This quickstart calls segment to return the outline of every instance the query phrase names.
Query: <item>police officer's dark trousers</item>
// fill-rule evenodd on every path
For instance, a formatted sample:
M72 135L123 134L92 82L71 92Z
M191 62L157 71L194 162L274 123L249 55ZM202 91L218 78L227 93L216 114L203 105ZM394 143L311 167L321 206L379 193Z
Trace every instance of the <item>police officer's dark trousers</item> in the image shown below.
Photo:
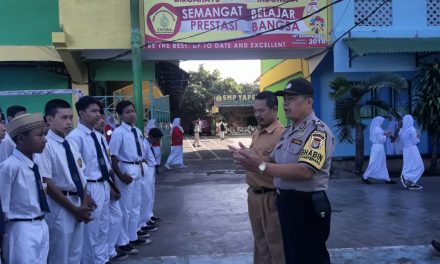
M293 190L278 190L277 204L282 232L286 264L330 264L330 258L325 243L329 236L330 228L331 208L326 195L324 194L325 200L328 204L328 209L323 218L316 214L314 208L312 200L312 192L301 192Z

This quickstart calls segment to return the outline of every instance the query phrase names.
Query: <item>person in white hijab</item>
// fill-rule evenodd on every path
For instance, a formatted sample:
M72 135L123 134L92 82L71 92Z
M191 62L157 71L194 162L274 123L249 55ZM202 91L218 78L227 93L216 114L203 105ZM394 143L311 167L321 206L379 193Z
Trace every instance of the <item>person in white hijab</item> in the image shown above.
M388 132L386 133L382 128L384 117L378 116L373 119L370 125L370 140L372 144L369 162L367 170L364 173L362 179L365 183L370 184L372 183L367 179L372 178L381 180L385 180L385 183L391 184L395 184L397 182L390 180L387 168L385 151L384 148L384 144L386 141Z
M173 121L172 125L171 134L171 151L166 163L164 165L167 169L171 169L171 166L176 166L179 168L183 168L187 167L183 164L183 128L181 127L180 118L175 118Z
M403 144L403 167L401 175L401 181L403 186L411 190L419 190L424 188L417 183L424 171L424 164L419 151L417 145L420 140L417 132L414 126L414 118L410 115L405 115L403 118L403 122L402 127L399 132L400 138Z
M161 163L161 148L160 141L157 141L157 143L155 142L152 146L154 153L156 161L157 166L159 166ZM150 119L145 127L144 132L146 137L148 137L148 134L151 129L157 127L155 119Z

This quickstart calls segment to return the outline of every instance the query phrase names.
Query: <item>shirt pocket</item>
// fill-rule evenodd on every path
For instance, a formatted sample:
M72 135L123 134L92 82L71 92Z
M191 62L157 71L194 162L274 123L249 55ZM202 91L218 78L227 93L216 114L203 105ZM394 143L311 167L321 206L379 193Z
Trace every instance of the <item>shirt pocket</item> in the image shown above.
M298 144L292 143L291 142L287 148L287 150L288 154L293 155L298 155L300 152L302 148L302 146Z

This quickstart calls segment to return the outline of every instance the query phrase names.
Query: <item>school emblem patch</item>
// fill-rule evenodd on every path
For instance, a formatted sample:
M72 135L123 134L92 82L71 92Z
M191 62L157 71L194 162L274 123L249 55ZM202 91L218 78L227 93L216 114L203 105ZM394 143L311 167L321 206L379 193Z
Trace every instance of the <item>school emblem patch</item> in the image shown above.
M326 159L326 144L327 136L325 132L316 130L311 133L304 146L299 158L298 162L306 163L312 166L317 169L321 169Z
M77 161L78 166L81 168L82 168L82 160L80 157Z

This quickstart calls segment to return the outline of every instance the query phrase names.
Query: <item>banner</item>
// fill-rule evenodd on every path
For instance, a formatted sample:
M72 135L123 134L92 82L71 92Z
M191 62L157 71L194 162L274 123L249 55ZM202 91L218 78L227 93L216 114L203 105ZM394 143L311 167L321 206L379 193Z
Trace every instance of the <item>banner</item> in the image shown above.
M275 49L298 48L320 48L328 46L328 26L329 8L316 12L328 4L327 0L144 0L145 16L145 39L147 44L146 49L172 49L176 50L187 49Z
M253 106L255 99L256 94L224 94L222 95L215 95L214 98L214 106L221 107L230 106L228 107L239 106Z

